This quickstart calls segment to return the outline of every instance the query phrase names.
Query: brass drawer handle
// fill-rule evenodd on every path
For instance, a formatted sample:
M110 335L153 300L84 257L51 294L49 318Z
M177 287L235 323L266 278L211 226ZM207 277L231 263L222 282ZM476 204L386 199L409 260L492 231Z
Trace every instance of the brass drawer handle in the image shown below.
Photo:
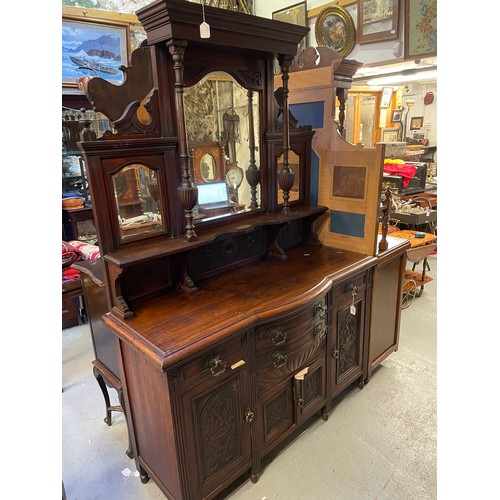
M215 377L217 377L221 375L225 372L227 365L226 361L221 358L223 357L219 354L217 354L206 360L205 367L210 369L211 374Z
M266 336L271 339L274 345L278 346L282 345L286 341L287 335L285 329L282 327L277 327L271 329L266 332Z
M287 360L287 355L282 351L278 351L278 350L273 352L269 355L269 359L273 361L273 363L274 367L278 368L286 364Z
M246 422L251 423L253 420L255 416L255 413L249 408L247 408L245 412L245 418Z
M338 359L339 357L339 350L335 349L332 352L332 356L333 358Z

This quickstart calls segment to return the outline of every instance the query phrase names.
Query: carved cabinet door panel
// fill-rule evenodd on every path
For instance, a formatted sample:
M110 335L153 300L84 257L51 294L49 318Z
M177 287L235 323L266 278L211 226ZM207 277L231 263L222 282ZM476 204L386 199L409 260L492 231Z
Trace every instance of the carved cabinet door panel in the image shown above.
M286 381L276 385L273 391L268 391L264 394L260 395L258 399L258 409L256 421L261 456L263 456L286 437L295 427L296 415L294 400L294 389L291 379L287 379Z
M332 319L332 341L331 352L327 355L331 356L331 381L330 398L334 397L354 381L363 376L366 300L366 284L363 279L356 282L343 285L341 289L336 291L343 293L336 297L334 292Z
M295 401L297 412L297 423L299 424L306 420L323 407L325 406L326 398L326 366L325 357L323 354L315 361L305 368L294 377Z
M226 371L223 375L213 377L206 383L199 384L182 395L182 437L184 444L186 468L189 472L186 485L189 490L189 498L204 498L228 485L232 480L251 467L251 428L254 415L254 410L250 403L251 397L249 382L249 363Z

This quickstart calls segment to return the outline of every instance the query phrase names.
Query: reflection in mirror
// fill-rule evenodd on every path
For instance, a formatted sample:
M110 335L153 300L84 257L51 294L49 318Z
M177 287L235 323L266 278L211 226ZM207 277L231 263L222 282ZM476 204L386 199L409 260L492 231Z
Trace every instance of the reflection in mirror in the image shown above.
M289 203L300 199L300 195L299 187L300 185L300 158L294 151L290 149L289 152L289 166L292 172L295 174L293 186L290 190ZM283 196L283 192L281 188L280 189L278 183L278 204L283 204L284 201ZM277 172L279 173L283 166L283 153L278 159L278 165Z
M161 208L158 183L158 175L156 171L140 164L133 164L125 167L112 176L121 239L139 234L143 234L155 232L164 231L161 214Z
M230 75L224 72L212 72L194 86L185 88L184 97L187 133L189 146L195 149L197 144L205 144L222 145L224 154L223 169L220 173L216 171L217 164L212 157L212 162L208 161L206 153L202 158L200 166L202 170L201 177L205 183L223 180L228 186L230 209L223 214L208 216L195 208L195 218L198 222L218 216L244 212L260 206L260 185L257 185L256 192L252 194L250 185L247 179L246 172L252 163L259 168L260 162L258 151L260 123L259 125L259 92L249 92ZM249 141L252 134L255 142ZM205 172L203 162L207 164ZM213 164L214 170L210 169Z
M205 182L209 183L214 181L215 177L216 169L216 165L214 157L211 154L207 153L202 156L200 163L201 176Z

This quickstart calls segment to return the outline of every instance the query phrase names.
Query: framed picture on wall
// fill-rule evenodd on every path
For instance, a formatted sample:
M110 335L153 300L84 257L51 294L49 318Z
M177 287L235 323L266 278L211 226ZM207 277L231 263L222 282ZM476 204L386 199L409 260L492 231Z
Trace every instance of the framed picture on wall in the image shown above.
M400 0L358 0L357 18L358 26L358 43L362 44L378 42L397 39L398 35L399 17L399 6Z
M404 40L404 60L427 57L437 56L437 0L405 0L405 17Z
M290 6L283 9L272 12L272 19L297 25L303 26L307 26L307 8L306 1L304 1ZM307 40L307 34L302 40L299 45L298 51L300 52L308 47Z
M403 110L401 109L397 109L393 111L392 114L391 122L396 123L398 123L402 121L402 116Z
M382 129L381 140L381 142L397 142L399 138L399 134L400 130L399 128L384 128L386 129Z
M321 10L316 20L315 29L315 35L318 46L325 46L330 48L339 54L345 57L349 55L354 48L356 41L356 30L353 19L348 11L339 5L335 5Z
M418 130L422 128L423 126L423 116L418 116L420 117L412 117L410 123L410 130Z
M382 93L380 107L383 108L388 108L390 107L393 91L392 87L384 87Z
M67 86L77 86L78 79L86 76L103 78L114 83L121 84L124 78L123 72L119 69L120 65L128 65L129 41L129 24L112 24L93 22L86 22L70 19L63 19L62 24L62 85Z

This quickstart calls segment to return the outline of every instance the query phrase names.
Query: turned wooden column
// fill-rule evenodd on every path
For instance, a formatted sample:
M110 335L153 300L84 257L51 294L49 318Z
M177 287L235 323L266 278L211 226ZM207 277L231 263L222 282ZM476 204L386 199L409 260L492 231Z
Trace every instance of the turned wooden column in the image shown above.
M345 106L348 96L348 88L336 88L336 94L339 100L339 124L338 131L345 140L346 135L346 131L344 126L345 122Z
M255 156L255 139L253 111L253 91L247 91L248 113L249 135L249 153L250 155L249 166L246 171L245 175L250 187L251 198L250 207L252 209L258 208L257 197L257 186L260 180L260 171L256 165Z
M290 66L293 60L293 56L288 55L284 56L279 56L279 62L282 73L283 91L282 89L283 107L283 124L282 128L283 134L283 165L281 170L278 174L278 183L283 192L283 213L286 215L291 212L289 203L290 191L294 182L295 175L290 168L289 163L289 152L290 148L289 129L289 110L288 97L289 91L288 87L289 73Z
M179 153L181 169L181 184L177 189L182 208L183 208L186 220L186 232L185 237L188 242L197 238L194 228L193 219L193 211L198 199L198 191L196 186L192 182L189 165L190 158L187 143L187 132L184 105L184 73L183 58L187 41L182 41L170 40L167 44L174 63L175 87L175 95L176 113L178 125L179 149Z
M385 199L382 204L382 212L383 216L382 221L382 237L379 243L378 247L379 251L384 251L388 249L387 235L388 231L388 223L390 215L390 211L392 199L392 193L390 189L391 188L387 188L385 192Z

